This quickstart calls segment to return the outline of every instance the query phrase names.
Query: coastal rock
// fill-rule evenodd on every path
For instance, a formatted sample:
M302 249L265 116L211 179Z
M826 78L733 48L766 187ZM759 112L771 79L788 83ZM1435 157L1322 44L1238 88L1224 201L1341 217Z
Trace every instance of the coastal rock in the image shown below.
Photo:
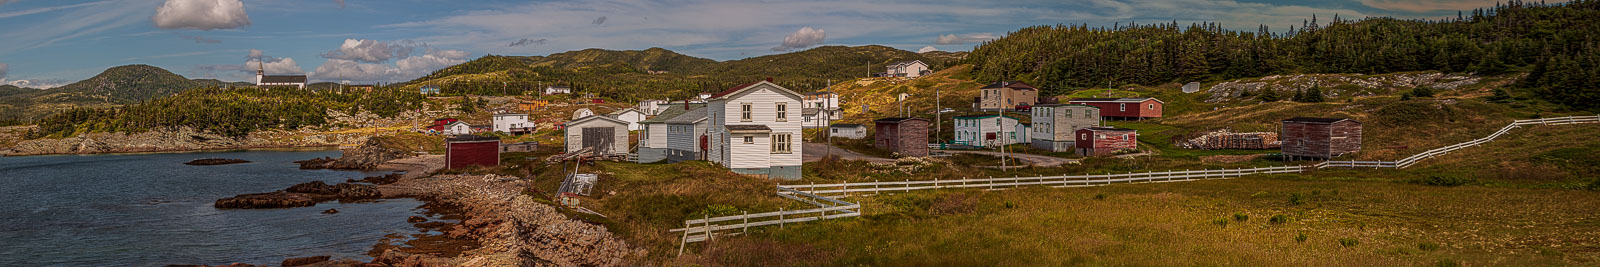
M423 217L417 216L410 216L407 220L407 222L412 223L418 223L427 221L427 219Z
M405 149L399 149L397 145L385 143L382 138L370 138L354 149L344 150L341 157L336 159L327 157L315 159L296 161L302 169L330 169L353 170L367 170L376 168L379 164L409 156L411 151Z
M378 176L371 176L363 178L359 180L351 179L347 179L347 182L358 182L369 183L379 185L384 185L391 184L397 181L405 175L398 173L389 174Z
M361 133L321 133L301 131L269 131L257 132L241 137L231 137L208 133L188 128L168 128L135 133L89 133L63 138L44 138L20 141L0 154L11 156L61 154L87 154L155 152L282 147L321 147L363 142L370 138L371 134Z
M282 208L307 207L315 205L318 202L305 194L276 191L268 193L244 194L232 197L220 199L214 203L214 207L221 209L263 209Z
M293 258L285 259L280 265L286 267L295 266L300 266L313 264L318 263L325 262L331 259L331 256L325 256L317 256L305 257Z
M337 209L329 209L322 212L324 214L335 214L339 212Z
M204 158L200 159L196 159L183 164L188 165L207 166L212 165L221 165L232 164L249 163L250 161L239 159L210 158L209 158Z

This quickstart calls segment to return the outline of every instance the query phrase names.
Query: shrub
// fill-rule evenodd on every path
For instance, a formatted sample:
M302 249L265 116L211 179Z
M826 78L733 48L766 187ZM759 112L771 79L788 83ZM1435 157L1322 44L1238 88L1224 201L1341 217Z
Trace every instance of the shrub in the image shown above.
M1297 193L1292 193L1289 198L1289 204L1292 205L1298 205L1303 204L1304 200L1303 196Z
M1249 216L1245 214L1241 213L1237 213L1233 215L1234 220L1242 222L1249 220Z
M1099 200L1103 200L1107 198L1107 195L1102 193L1094 195L1094 199Z
M1435 95L1434 89L1427 87L1417 87L1412 89L1409 93L1411 96L1418 97L1431 97Z
M1269 223L1276 224L1282 224L1288 222L1289 218L1285 215L1281 214L1277 214L1269 218Z
M1339 244L1344 247L1351 247L1355 246L1359 244L1359 240L1352 238L1341 238L1339 239L1338 240Z
M1418 249L1423 251L1427 251L1429 252L1437 250L1440 246L1438 244L1426 242L1423 242L1418 244Z
M1442 267L1456 267L1461 265L1459 263L1452 260L1446 259L1442 259L1438 261L1437 261L1435 265L1435 266Z
M1294 239L1296 242L1300 242L1302 243L1308 240L1308 236L1306 234L1302 233L1298 233L1295 237Z
M1213 223L1219 226L1226 227L1230 221L1226 218L1219 218L1215 220L1214 219Z
M1586 189L1593 191L1600 191L1600 178L1598 178L1586 185Z
M1475 182L1475 179L1449 175L1430 175L1426 177L1418 180L1415 183L1434 186L1459 186L1469 184Z

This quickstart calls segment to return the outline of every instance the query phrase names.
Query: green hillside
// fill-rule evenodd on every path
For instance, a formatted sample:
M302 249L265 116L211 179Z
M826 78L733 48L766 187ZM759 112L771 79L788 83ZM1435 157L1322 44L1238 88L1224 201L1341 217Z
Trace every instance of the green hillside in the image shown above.
M1352 21L1339 18L1310 19L1306 25L1287 30L1262 27L1256 31L1233 31L1214 23L1183 25L1172 23L1094 28L1077 25L1038 26L1025 28L976 47L968 59L978 80L1018 79L1058 92L1074 88L1118 86L1130 84L1153 85L1177 82L1212 81L1297 73L1387 73L1429 70L1476 73L1486 75L1533 69L1516 88L1577 109L1600 110L1600 94L1583 81L1600 74L1600 49L1593 45L1595 36L1600 34L1600 1L1579 1L1555 4L1512 1L1492 9L1474 11L1444 20L1405 20L1373 18Z
M590 49L552 54L547 56L487 56L441 70L401 85L410 88L426 85L439 85L446 95L470 94L499 95L523 94L550 85L567 85L581 92L590 92L605 97L628 99L661 98L683 99L699 92L715 92L737 84L771 77L781 85L797 90L806 91L822 88L831 80L835 82L864 77L873 72L882 72L886 63L905 60L922 60L936 66L959 59L963 53L941 54L935 59L911 52L883 46L870 45L853 47L839 46L825 46L802 51L719 62L680 54L662 48L622 51Z

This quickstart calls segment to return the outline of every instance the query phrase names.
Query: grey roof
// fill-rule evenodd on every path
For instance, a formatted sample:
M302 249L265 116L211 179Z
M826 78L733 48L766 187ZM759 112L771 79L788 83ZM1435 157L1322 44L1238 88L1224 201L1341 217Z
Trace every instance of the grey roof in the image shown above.
M929 120L918 118L911 118L899 117L897 118L886 118L874 120L875 123L898 123L910 120L918 120L927 121Z
M1072 99L1068 102L1103 102L1126 103L1139 103L1148 100L1155 100L1164 103L1158 99L1156 99L1149 97L1142 97L1138 98L1082 98Z
M307 79L307 75L288 75L286 76L263 76L261 82L262 83L306 83Z
M861 124L831 124L830 127L850 128L857 127L865 127L865 125Z
M809 115L817 114L819 110L818 108L802 108L802 114Z
M666 123L673 124L691 124L704 119L708 118L708 108L700 107L693 110L689 111L670 119L666 120Z
M683 104L676 104L674 105L666 105L666 108L652 118L639 122L641 124L663 123L670 119L687 112Z
M483 136L467 134L468 135L459 135L454 137L446 138L446 141L453 142L465 142L488 141L497 141L501 138L490 136Z
M1132 129L1113 127L1092 127L1088 128L1084 128L1093 131L1115 131L1122 132L1137 131L1133 129Z

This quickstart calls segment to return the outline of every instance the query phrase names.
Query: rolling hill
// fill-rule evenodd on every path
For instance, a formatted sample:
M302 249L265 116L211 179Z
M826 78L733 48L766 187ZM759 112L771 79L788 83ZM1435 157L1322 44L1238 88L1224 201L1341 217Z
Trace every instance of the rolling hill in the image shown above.
M192 80L158 67L146 65L128 65L110 68L91 78L55 88L41 90L6 86L0 86L0 110L9 116L1 119L22 119L35 118L61 110L79 107L107 107L138 103L172 95L195 88L249 85L249 83L230 83L212 79Z

